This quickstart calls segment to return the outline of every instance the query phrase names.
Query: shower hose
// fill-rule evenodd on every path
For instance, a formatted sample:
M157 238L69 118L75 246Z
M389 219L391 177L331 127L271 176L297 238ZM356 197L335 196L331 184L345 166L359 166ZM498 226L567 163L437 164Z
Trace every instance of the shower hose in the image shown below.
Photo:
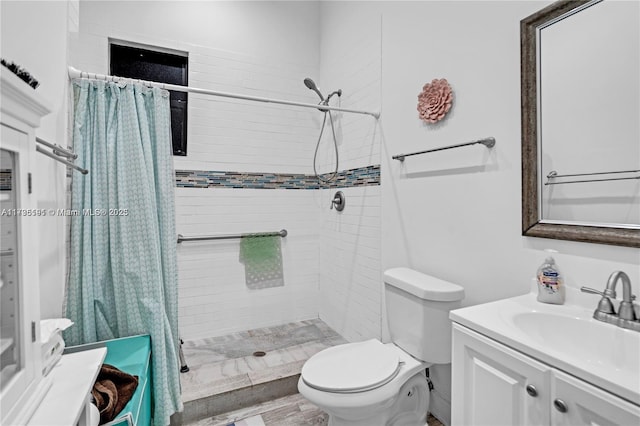
M338 171L338 167L339 157L336 137L332 114L330 110L324 110L324 116L320 132L315 149L313 163L313 167L315 175L319 181L326 183L331 183L336 179ZM325 178L320 175L317 170L317 156L322 137L325 127L327 119L328 114L332 132L335 155L335 169L328 178Z

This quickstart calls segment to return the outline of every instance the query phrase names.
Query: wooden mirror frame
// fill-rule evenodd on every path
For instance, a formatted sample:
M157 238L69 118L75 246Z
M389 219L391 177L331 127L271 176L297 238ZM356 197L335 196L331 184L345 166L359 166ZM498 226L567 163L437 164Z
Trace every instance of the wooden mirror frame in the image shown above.
M520 22L521 49L521 102L522 150L521 154L522 170L522 236L557 239L632 247L640 247L640 229L547 223L540 222L539 209L538 190L537 95L537 29L542 25L588 3L593 0L560 0L527 17Z

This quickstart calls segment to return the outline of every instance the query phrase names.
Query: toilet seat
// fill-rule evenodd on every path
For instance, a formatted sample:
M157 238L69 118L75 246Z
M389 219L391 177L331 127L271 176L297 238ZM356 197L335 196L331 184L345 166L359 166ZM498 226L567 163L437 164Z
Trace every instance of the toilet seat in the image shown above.
M381 387L395 378L400 370L402 364L396 351L383 344L378 339L372 339L367 341L340 345L326 349L314 355L304 364L301 374L301 379L310 387L322 391L338 393L350 393L363 392Z

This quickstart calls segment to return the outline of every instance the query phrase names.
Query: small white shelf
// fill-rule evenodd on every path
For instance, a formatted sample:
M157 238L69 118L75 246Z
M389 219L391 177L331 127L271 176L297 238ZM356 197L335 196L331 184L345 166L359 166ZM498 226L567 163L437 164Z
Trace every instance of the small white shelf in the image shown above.
M52 386L29 421L29 425L65 426L76 425L88 403L88 397L106 355L107 348L98 348L64 355L49 374L53 382Z

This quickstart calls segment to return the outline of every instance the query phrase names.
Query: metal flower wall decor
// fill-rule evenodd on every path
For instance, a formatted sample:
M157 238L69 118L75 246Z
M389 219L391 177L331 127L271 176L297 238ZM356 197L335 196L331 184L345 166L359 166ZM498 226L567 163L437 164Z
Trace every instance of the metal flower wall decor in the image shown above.
M447 113L451 108L453 100L453 95L451 87L446 79L435 79L430 83L425 84L422 91L418 96L418 102L417 109L419 113L419 118L428 123L435 123L443 119Z

